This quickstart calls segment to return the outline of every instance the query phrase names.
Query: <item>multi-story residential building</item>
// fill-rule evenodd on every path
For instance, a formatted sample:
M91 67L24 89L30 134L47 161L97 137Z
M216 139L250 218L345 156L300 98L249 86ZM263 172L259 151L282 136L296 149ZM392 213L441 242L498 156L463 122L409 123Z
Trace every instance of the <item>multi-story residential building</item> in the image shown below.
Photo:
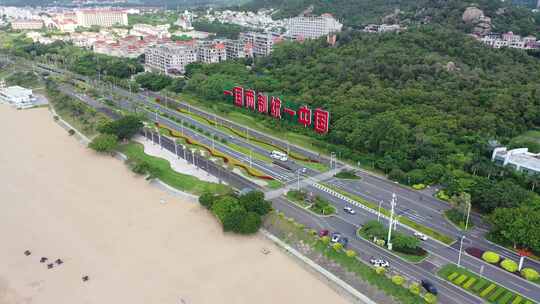
M145 50L145 68L150 71L163 73L168 75L181 74L185 73L185 66L190 63L197 61L197 50L193 43L175 44L169 44L158 45L150 47Z
M522 148L509 150L505 147L494 148L492 155L492 161L500 165L504 166L508 166L518 171L523 172L529 174L540 174L540 153L536 154L529 152L527 148Z
M11 28L14 30L38 30L43 28L43 22L42 20L34 19L33 20L29 19L19 19L11 21Z
M111 27L117 25L128 26L128 16L126 10L108 9L82 9L76 11L77 22L79 26L86 27L96 26L107 27Z
M225 44L223 42L215 41L210 41L208 42L200 42L197 46L197 61L205 63L217 63L223 61L227 59Z
M253 57L253 46L250 42L246 42L241 40L231 40L229 39L224 41L226 52L227 60L230 60L240 58L248 58Z
M245 32L240 34L240 40L246 43L249 43L252 47L253 55L258 56L266 56L270 55L273 49L274 44L282 40L281 35L274 33L269 32L265 33L253 32Z
M169 38L172 36L169 32L170 25L166 24L154 26L146 24L135 24L130 31L131 36L132 35L145 37L146 36L155 36L159 38L160 39L165 38Z
M500 48L505 47L521 49L527 50L530 49L540 49L540 41L537 41L535 37L531 36L526 37L522 37L511 32L501 34L491 33L480 38L479 40L483 43L493 48Z
M302 39L314 39L328 35L330 33L341 32L343 25L330 14L324 14L320 16L303 16L295 17L291 18L286 21L285 26L288 35Z

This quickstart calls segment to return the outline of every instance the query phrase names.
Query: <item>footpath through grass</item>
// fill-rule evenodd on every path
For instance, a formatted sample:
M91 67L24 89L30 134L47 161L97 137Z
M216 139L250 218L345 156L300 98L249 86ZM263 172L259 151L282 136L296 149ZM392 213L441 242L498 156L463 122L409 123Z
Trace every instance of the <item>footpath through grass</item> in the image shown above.
M153 168L156 168L156 177L168 185L181 191L188 192L196 195L200 195L205 192L210 192L218 194L225 194L230 192L231 190L228 186L199 180L199 179L193 176L179 173L173 170L167 160L145 154L143 146L138 143L130 142L130 143L119 146L118 151L126 155L131 160L137 160L144 161Z
M439 270L438 275L445 280L450 282L455 285L482 298L488 303L501 304L530 304L537 303L520 295L516 294L497 284L491 281L481 277L465 269L452 264L447 264Z
M407 218L403 217L398 217L399 222L422 233L446 244L452 244L455 240L448 236L423 225L417 223ZM378 205L370 202L356 195L347 192L333 185L327 183L323 183L322 185L343 195L375 211L378 211ZM391 212L386 209L381 207L381 214L389 217Z

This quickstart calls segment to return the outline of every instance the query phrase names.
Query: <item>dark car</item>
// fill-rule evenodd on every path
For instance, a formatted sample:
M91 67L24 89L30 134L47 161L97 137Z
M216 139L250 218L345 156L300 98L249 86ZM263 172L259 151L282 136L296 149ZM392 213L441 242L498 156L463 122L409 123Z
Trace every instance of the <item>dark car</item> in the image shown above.
M329 234L329 230L325 229L321 230L320 230L318 234L320 236L318 237L328 236Z
M339 244L340 242L343 246L343 248L346 248L348 244L348 238L346 237L341 237L338 241Z
M427 280L422 280L421 283L422 286L425 290L434 295L436 295L438 294L438 290L437 289L434 285L434 284Z

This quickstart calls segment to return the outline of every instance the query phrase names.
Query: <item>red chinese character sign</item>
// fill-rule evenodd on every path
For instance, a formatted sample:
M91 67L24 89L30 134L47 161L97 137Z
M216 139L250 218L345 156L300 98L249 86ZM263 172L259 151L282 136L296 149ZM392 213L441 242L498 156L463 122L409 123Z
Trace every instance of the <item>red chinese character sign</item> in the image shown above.
M283 118L281 116L281 107L282 103L280 99L276 97L271 97L270 110L270 115L275 118L279 119Z
M330 115L328 111L325 111L319 108L317 108L314 113L314 128L316 132L320 134L324 134L328 133L329 127Z
M287 103L286 106L279 97L267 96L260 92L256 92L251 89L245 89L239 86L235 86L232 90L228 90L224 92L226 96L232 96L234 105L240 107L246 108L250 110L261 114L268 115L276 119L280 119L284 118L289 121L297 123L306 127L312 127L318 134L327 134L329 130L330 120L330 113L322 109L318 108L313 111L306 105L297 108L294 104Z

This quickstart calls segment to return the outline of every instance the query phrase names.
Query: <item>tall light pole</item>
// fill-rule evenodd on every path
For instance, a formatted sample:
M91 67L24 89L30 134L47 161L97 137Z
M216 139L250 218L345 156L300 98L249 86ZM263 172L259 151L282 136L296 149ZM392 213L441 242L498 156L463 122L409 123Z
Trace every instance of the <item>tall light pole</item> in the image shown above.
M392 228L394 212L397 201L395 193L393 193L391 203L391 212L389 220L388 234L387 241L387 245L389 250L392 250L391 236L392 232Z
M381 203L382 205L383 201L382 199L379 203L378 208L378 216L377 220L378 222L380 221L381 211L380 213L381 207Z
M465 235L464 234L461 238L460 242L460 246L459 250L457 266L460 267L462 253L463 241L465 239Z
M465 227L465 231L467 231L470 214L471 208L471 204L472 203L468 202L468 206L467 206L468 208L466 220Z
M298 169L297 172L297 191L300 191L300 169Z

